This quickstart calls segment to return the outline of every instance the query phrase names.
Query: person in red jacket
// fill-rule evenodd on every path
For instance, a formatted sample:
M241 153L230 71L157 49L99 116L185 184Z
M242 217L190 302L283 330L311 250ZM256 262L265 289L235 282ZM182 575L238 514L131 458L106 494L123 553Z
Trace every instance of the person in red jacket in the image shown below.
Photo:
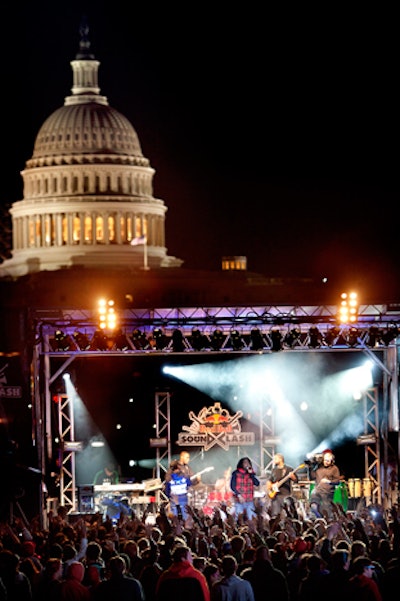
M354 575L350 579L349 583L350 591L350 598L362 601L364 600L373 601L382 601L382 596L378 585L374 578L374 571L375 567L367 556L359 556L354 560L352 568Z
M173 549L171 566L162 572L158 579L155 596L156 601L168 601L182 599L186 599L192 601L210 601L210 592L207 581L203 573L193 566L193 558L190 548L184 545L179 545Z
M74 600L79 601L91 601L91 593L89 588L82 584L85 572L85 568L82 562L78 561L73 561L68 567L65 580L62 583L60 589L60 601L70 601Z

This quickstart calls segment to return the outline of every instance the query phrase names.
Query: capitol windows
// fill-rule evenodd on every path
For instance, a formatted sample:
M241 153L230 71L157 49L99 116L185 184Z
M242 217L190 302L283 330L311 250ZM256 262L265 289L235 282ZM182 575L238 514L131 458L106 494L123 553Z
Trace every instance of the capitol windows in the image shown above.
M140 217L135 217L134 220L134 227L133 238L140 237L145 234L145 225L143 222L143 229L142 226L142 221Z
M31 247L35 246L35 226L33 218L31 217L29 220L29 246Z
M79 244L80 242L81 227L80 216L76 214L75 214L73 218L73 229L72 236L74 245L75 244Z
M41 220L40 216L36 216L35 221L35 240L34 245L37 246L41 246L42 244Z
M84 220L84 241L87 245L87 243L91 243L93 238L92 233L92 219L90 215L85 215Z
M122 214L119 219L119 226L121 238L122 241L126 241L127 240L126 235L126 226L125 228L126 221L124 216Z
M51 246L54 239L54 230L52 230L52 219L50 215L46 215L44 219L44 245L47 246Z
M108 239L110 243L115 243L116 241L115 221L115 216L109 216L108 219Z
M133 220L132 216L128 216L126 219L126 235L125 239L128 241L132 240L134 238L133 231Z
M96 242L99 243L104 243L105 239L104 224L104 218L101 216L97 216L96 219Z
M68 243L68 223L67 216L64 214L62 217L62 243L63 245L67 245Z

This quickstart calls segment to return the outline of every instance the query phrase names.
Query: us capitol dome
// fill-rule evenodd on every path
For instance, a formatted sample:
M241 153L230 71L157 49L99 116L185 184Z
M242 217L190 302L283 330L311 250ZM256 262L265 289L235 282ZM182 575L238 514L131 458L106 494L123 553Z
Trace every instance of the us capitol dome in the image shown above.
M50 115L40 129L35 140L33 154L21 173L23 180L23 199L14 203L10 210L12 222L12 258L5 260L0 266L0 276L18 277L29 273L58 270L76 266L96 268L118 267L137 269L141 268L180 267L184 261L168 255L165 245L165 217L167 209L163 201L153 196L153 179L155 172L143 155L136 131L127 118L109 105L107 98L101 95L98 83L98 69L100 64L91 52L87 26L81 26L79 52L71 63L73 74L72 95L65 98L64 105Z

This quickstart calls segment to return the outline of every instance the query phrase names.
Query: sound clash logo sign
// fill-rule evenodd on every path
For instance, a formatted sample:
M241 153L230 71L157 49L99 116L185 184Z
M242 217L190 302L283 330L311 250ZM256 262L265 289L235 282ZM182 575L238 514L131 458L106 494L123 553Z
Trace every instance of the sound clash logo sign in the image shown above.
M222 449L227 450L230 446L247 445L254 445L255 441L255 436L253 432L242 432L240 419L243 415L243 411L237 411L234 415L230 414L228 410L222 408L220 403L216 403L212 406L202 408L197 415L192 411L189 412L189 417L191 421L191 425L182 427L183 432L179 433L177 444L184 446L201 446L206 451L218 444Z

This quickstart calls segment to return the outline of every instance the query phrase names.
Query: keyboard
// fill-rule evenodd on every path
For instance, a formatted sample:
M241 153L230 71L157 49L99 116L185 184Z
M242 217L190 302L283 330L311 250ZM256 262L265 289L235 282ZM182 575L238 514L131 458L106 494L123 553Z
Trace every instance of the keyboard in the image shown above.
M144 483L122 483L118 484L110 484L94 485L94 492L107 492L111 493L124 492L129 492L144 491Z

